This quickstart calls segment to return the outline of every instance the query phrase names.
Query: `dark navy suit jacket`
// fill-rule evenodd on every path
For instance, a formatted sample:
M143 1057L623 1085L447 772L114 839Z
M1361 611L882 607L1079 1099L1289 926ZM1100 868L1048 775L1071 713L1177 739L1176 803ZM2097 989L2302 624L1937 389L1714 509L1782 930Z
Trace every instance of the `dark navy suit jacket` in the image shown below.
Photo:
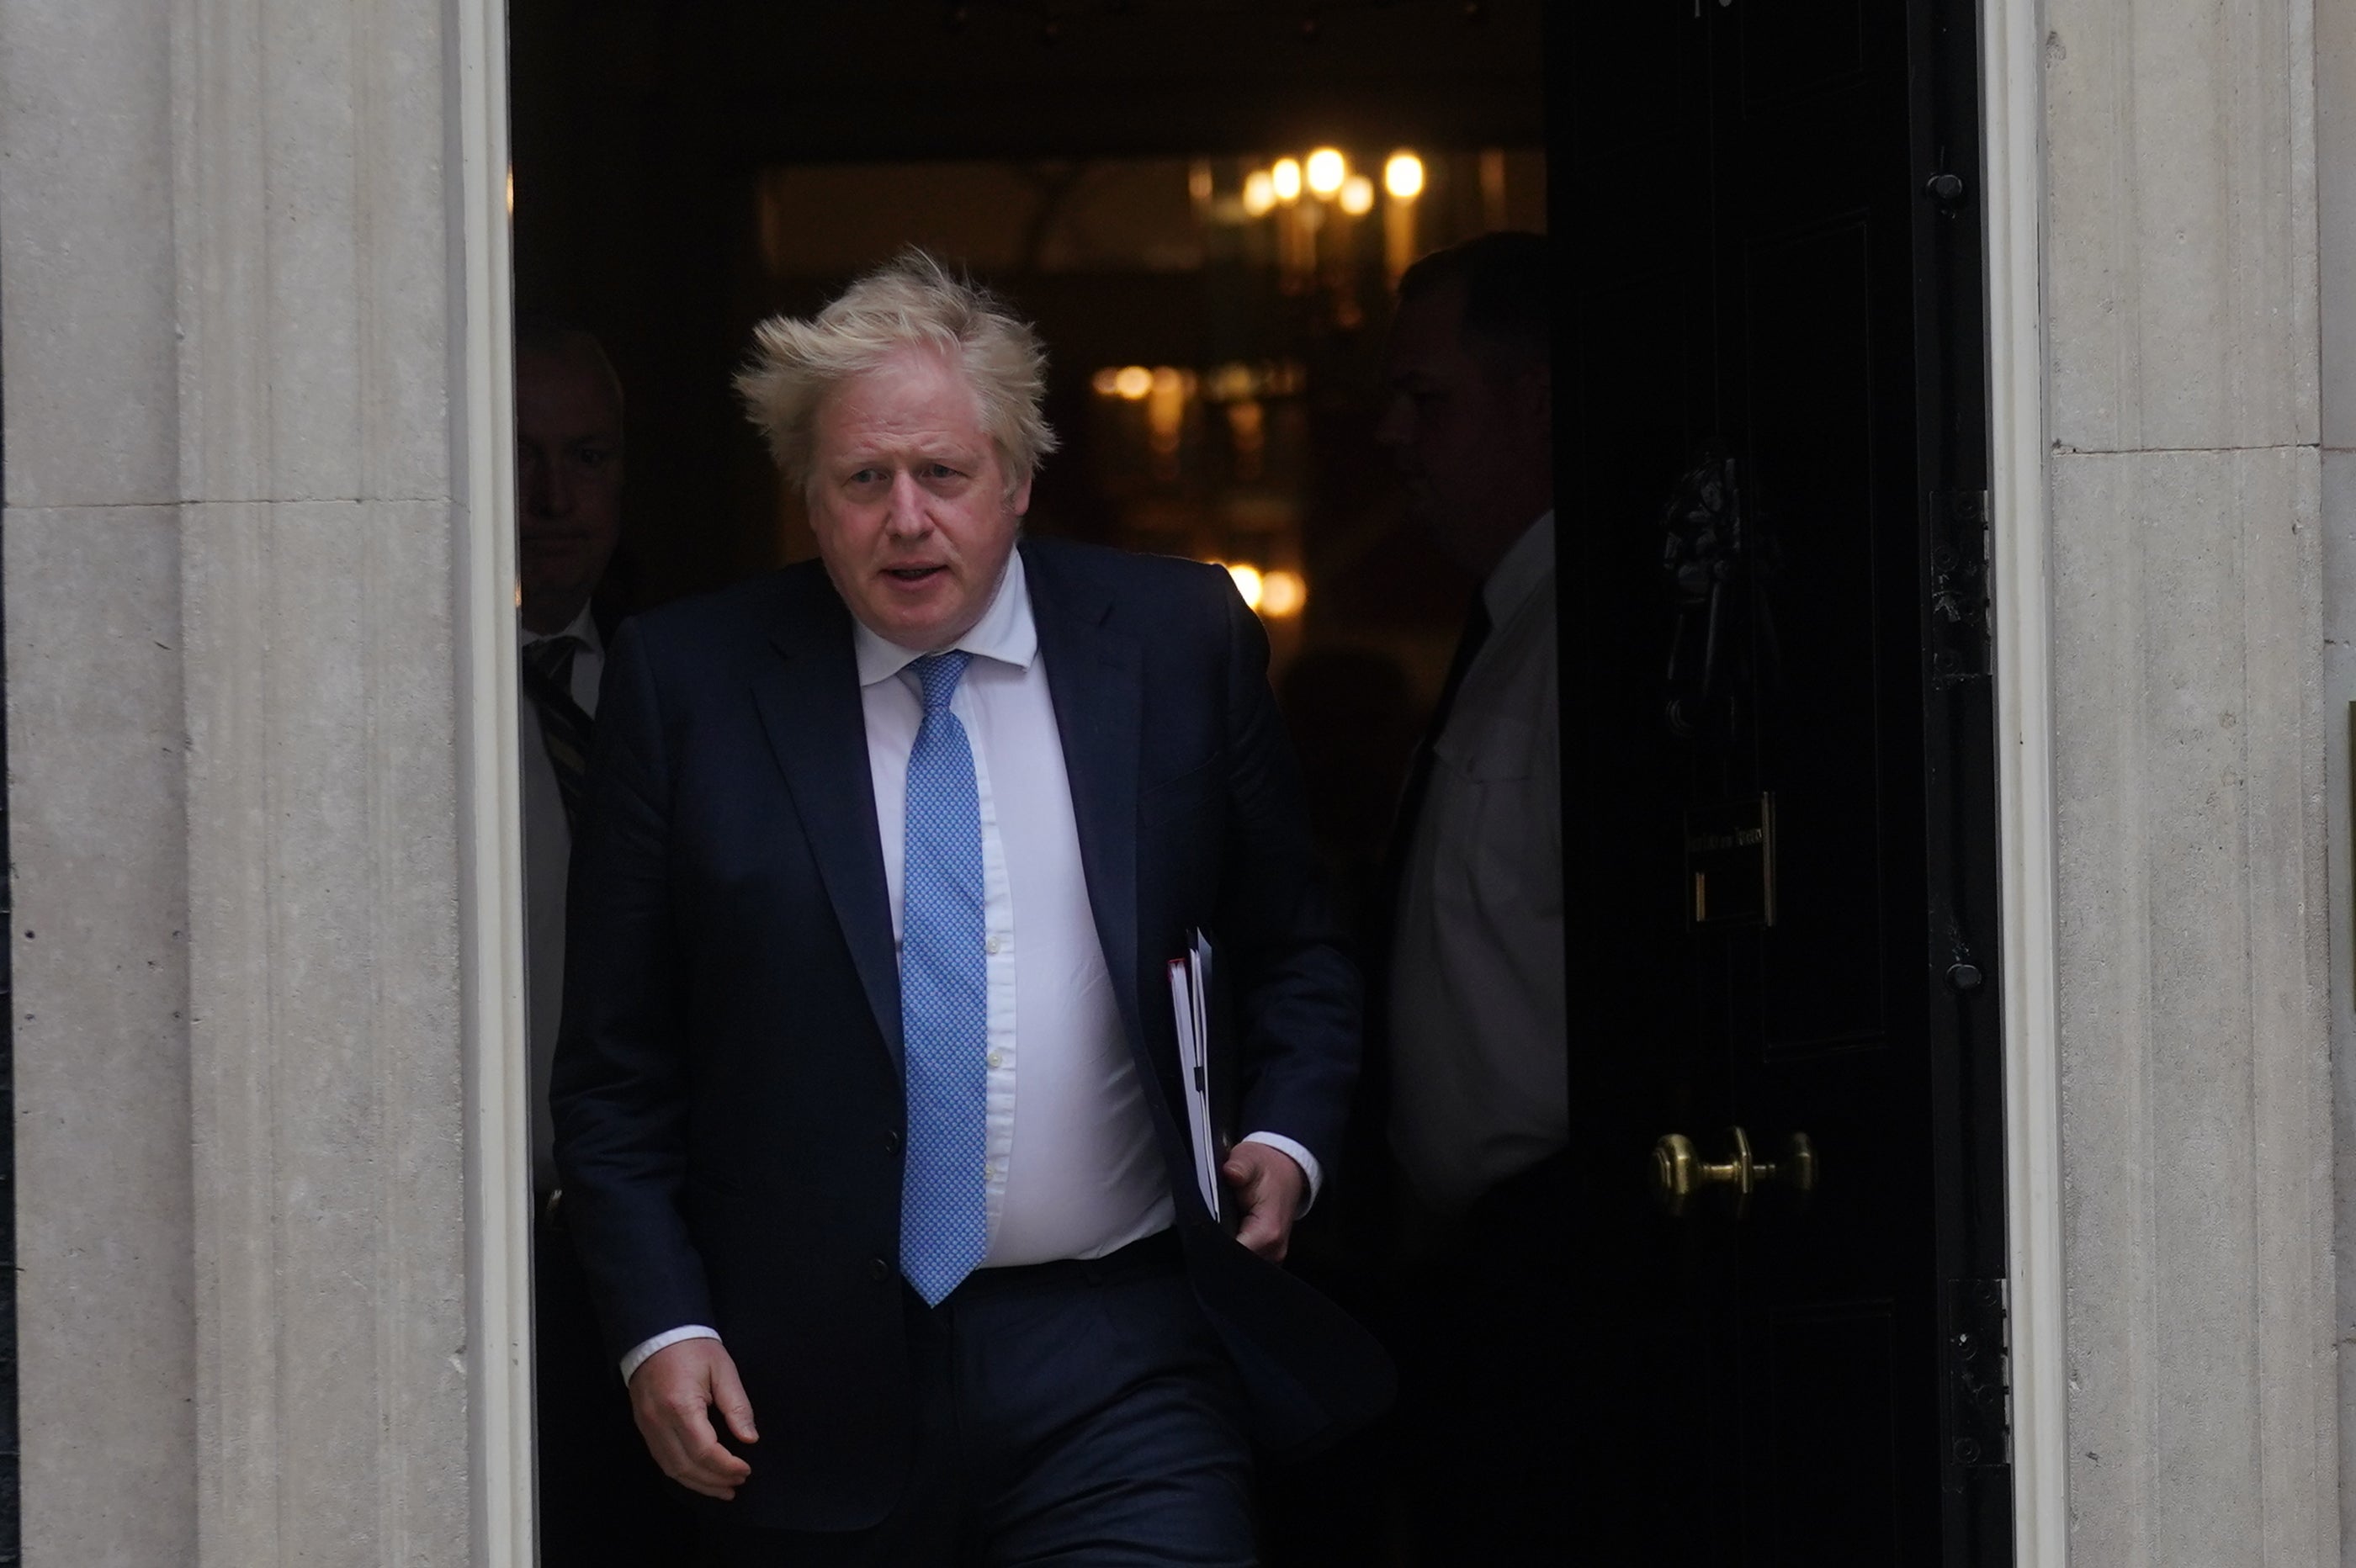
M715 1327L737 1364L763 1431L737 1517L778 1529L848 1529L876 1522L896 1499L912 1450L913 1413L897 1255L905 1122L899 990L849 613L819 566L813 562L630 621L613 643L600 701L592 795L572 871L565 1007L552 1090L565 1211L614 1354L687 1322ZM1265 635L1218 568L1034 539L1020 547L1068 771L1089 901L1171 1180L1190 1277L1240 1372L1260 1442L1276 1451L1312 1446L1377 1412L1389 1396L1389 1371L1368 1339L1318 1295L1232 1242L1208 1219L1191 1172L1165 966L1197 926L1212 933L1233 1002L1237 1125L1295 1137L1333 1168L1357 1064L1360 994L1320 886L1295 764L1267 683Z

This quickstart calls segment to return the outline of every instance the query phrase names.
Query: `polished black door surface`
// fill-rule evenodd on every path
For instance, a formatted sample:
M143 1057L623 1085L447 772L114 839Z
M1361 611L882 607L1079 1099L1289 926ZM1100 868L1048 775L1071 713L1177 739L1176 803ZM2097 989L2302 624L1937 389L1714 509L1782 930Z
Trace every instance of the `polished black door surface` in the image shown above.
M1960 0L1628 0L1556 12L1548 49L1552 229L1569 254L1560 309L1561 539L1574 1138L1586 1195L1573 1232L1595 1278L1580 1322L1582 1456L1573 1496L1602 1559L1810 1565L2009 1562L2009 1490L2002 1371L2002 1148L1998 1068L1973 12Z

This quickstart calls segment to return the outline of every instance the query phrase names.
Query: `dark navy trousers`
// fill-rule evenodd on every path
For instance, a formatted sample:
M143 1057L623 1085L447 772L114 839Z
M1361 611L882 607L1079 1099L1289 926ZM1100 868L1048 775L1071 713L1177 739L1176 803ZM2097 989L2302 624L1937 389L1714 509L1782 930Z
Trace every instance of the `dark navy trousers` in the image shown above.
M905 1293L919 1430L910 1480L900 1506L876 1529L840 1534L772 1531L734 1525L724 1503L701 1508L704 1561L713 1568L1159 1568L1162 1565L1248 1568L1254 1563L1250 1456L1237 1379L1187 1283L1174 1233L1162 1232L1103 1259L976 1272L936 1308Z

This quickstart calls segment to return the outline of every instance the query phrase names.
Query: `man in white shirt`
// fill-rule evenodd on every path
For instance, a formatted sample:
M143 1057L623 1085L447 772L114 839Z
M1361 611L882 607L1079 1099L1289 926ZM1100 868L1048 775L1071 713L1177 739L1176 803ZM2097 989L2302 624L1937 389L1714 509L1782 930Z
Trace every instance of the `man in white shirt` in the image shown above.
M1266 682L1266 638L1218 569L1016 538L1033 468L1054 442L1039 413L1044 355L1028 325L914 252L861 281L815 318L765 323L740 387L809 513L822 560L630 622L614 644L579 856L554 1103L566 1210L650 1453L705 1509L710 1558L724 1563L1027 1562L1245 1563L1253 1560L1248 1432L1280 1450L1366 1417L1387 1398L1387 1367L1354 1325L1275 1266L1338 1138L1356 1064L1357 995L1318 883L1297 777ZM1195 1183L1166 964L1207 933L1229 1008L1214 1040L1214 1080L1240 1107L1223 1170L1240 1230L1230 1241Z
M519 633L524 702L519 706L530 990L527 1002L534 1104L532 1150L535 1188L543 1205L556 1185L545 1090L561 1011L567 866L604 663L604 643L592 602L620 537L624 470L624 408L621 384L601 346L584 330L528 326L516 347Z
M645 1456L603 1349L585 1282L563 1228L545 1098L561 1013L568 866L602 675L605 643L591 602L618 541L622 513L624 411L621 383L597 340L578 328L527 325L515 346L519 519L519 749L526 904L527 1023L533 1108L535 1385L542 1558L550 1563L628 1563L638 1568L684 1562L682 1521Z
M1452 1560L1515 1563L1562 1560L1559 1456L1569 1427L1567 1203L1569 1116L1549 310L1555 283L1543 236L1493 232L1423 258L1404 274L1389 351L1389 397L1376 436L1396 459L1414 516L1481 585L1401 805L1385 1001L1389 1137L1406 1188L1410 1252L1422 1264L1403 1413L1426 1544Z

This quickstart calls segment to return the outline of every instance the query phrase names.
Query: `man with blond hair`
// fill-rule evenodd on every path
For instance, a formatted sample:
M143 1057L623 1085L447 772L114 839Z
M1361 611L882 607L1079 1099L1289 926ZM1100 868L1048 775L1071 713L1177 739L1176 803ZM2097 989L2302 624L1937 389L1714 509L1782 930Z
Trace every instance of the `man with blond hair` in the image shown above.
M1335 1146L1356 1065L1359 995L1318 884L1297 773L1266 683L1262 631L1216 568L1017 537L1036 467L1055 441L1040 414L1045 357L1030 326L915 251L861 280L814 318L765 323L740 385L787 479L806 498L820 560L626 624L612 647L574 880L565 1014L552 1093L567 1213L648 1447L667 1475L704 1499L707 1551L723 1563L1249 1563L1249 1452L1313 1445L1381 1404L1388 1372L1355 1327L1276 1266ZM1167 968L1201 933L1234 1008L1217 1072L1240 1101L1224 1201L1242 1217L1231 1240L1196 1184Z

